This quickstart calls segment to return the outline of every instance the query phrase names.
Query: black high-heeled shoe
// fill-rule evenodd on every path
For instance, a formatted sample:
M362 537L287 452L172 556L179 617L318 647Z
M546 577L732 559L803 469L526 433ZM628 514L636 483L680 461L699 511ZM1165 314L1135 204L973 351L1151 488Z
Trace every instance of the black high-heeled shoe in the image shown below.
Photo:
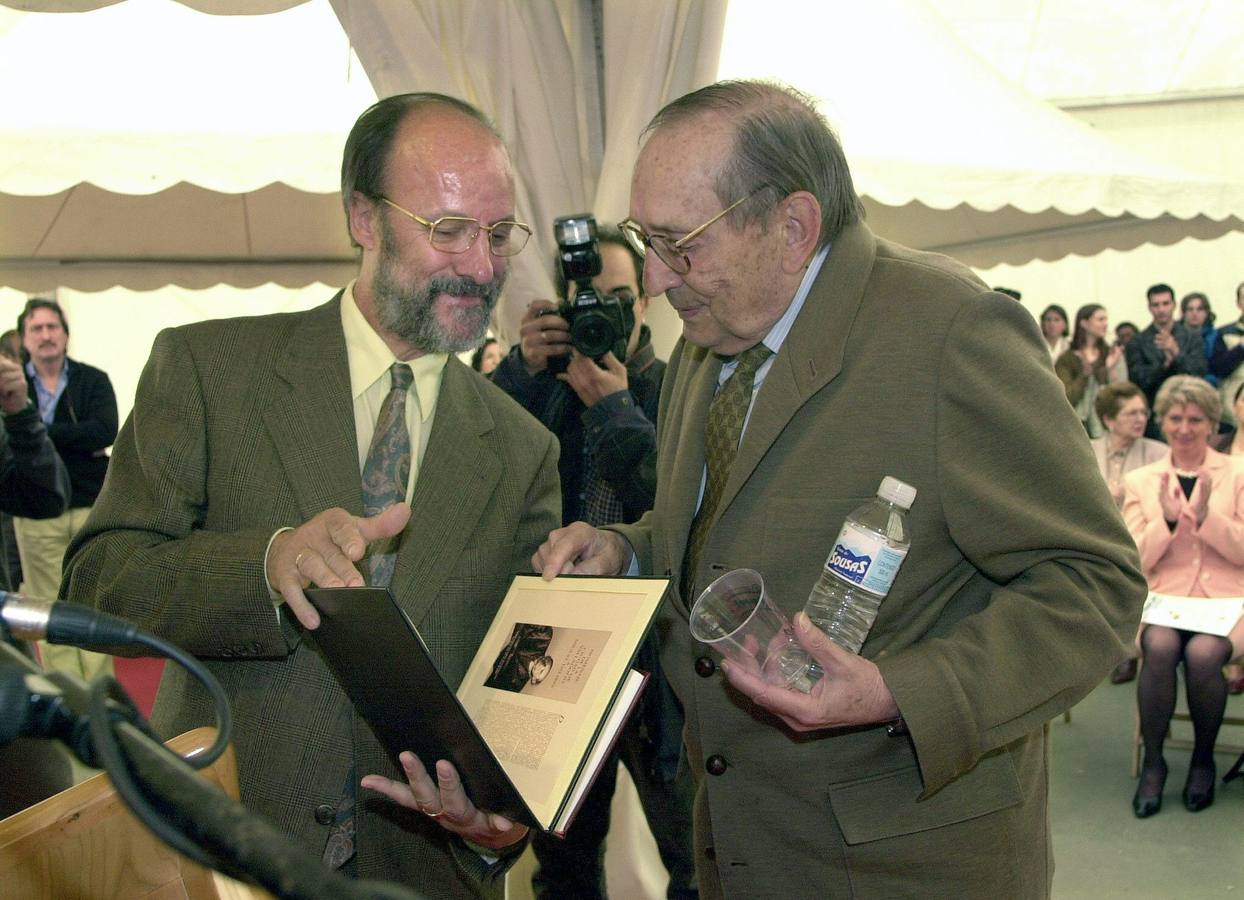
M1183 793L1183 802L1188 812L1198 812L1207 808L1214 802L1216 775L1216 768L1212 762L1207 766L1200 766L1190 767ZM1208 778L1197 778L1198 783L1194 785L1194 776L1208 772Z
M1168 772L1165 762L1161 761L1157 766L1147 767L1141 771L1138 787L1133 799L1132 804L1134 813L1137 818L1145 818L1155 815L1162 809L1162 794ZM1156 793L1152 790L1144 791L1147 786L1151 788L1156 786Z

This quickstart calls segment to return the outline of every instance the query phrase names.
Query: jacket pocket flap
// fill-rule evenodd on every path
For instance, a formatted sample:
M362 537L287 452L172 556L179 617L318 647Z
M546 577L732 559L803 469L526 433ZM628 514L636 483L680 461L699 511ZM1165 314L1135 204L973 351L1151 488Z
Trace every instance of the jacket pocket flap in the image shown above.
M829 794L831 805L848 845L917 833L985 815L1018 804L1022 801L1022 790L1009 752L1000 750L981 759L972 770L925 799L919 799L923 786L918 767L913 767L868 780L854 782L831 788Z

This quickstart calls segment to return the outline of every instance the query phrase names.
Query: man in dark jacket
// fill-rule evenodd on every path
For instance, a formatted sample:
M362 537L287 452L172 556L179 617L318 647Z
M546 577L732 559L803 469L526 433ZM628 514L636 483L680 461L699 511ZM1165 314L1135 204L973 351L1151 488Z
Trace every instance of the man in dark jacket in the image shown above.
M1148 307L1152 317L1152 323L1126 345L1126 357L1129 379L1144 390L1151 410L1158 390L1167 378L1179 373L1203 378L1207 372L1207 363L1200 332L1188 328L1181 322L1174 320L1175 303L1173 287L1162 283L1151 286L1146 292ZM1162 439L1155 419L1151 418L1146 431L1148 437Z
M68 507L61 515L45 520L17 518L15 524L24 577L24 591L38 597L54 599L59 591L63 556L73 535L82 527L103 483L108 464L107 450L118 435L118 412L114 392L106 372L67 357L69 328L62 308L51 299L29 299L16 324L29 360L26 365L29 402L46 429L69 475L71 490ZM67 670L89 681L101 673L111 673L111 658L70 647L40 644L45 667Z
M3 416L3 434L0 438L0 513L40 518L60 515L66 509L70 491L69 475L48 437L47 430L28 399L26 381L20 362L0 353L0 412ZM67 754L54 742L31 738L20 738L0 747L0 770L9 773L0 782L0 818L10 815L71 785L72 771ZM29 645L0 633L0 637L30 655ZM5 589L15 589L17 585L5 585Z
M634 522L652 506L656 485L655 420L666 363L655 358L649 329L643 322L649 298L641 294L642 264L616 228L603 226L597 230L603 271L592 281L597 290L625 302L633 298L634 319L623 363L611 351L597 362L572 349L569 322L556 313L556 305L542 299L532 302L522 322L519 342L493 372L492 379L554 433L562 444L559 466L563 497L563 525L579 520L599 525L614 521ZM655 639L650 637L641 648L636 666L654 676L638 710L619 739L620 757L630 771L669 877L668 898L697 897L691 851L691 777L680 761L682 710L661 673ZM531 842L540 865L532 882L536 897L604 898L603 853L617 773L616 763L604 766L565 840L537 833ZM559 267L557 288L563 298L572 292Z
M39 418L36 407L29 401L25 376L20 363L0 354L0 412L3 416L3 436L0 440L0 511L37 520L59 516L67 507L71 490L69 474L48 435L46 427Z

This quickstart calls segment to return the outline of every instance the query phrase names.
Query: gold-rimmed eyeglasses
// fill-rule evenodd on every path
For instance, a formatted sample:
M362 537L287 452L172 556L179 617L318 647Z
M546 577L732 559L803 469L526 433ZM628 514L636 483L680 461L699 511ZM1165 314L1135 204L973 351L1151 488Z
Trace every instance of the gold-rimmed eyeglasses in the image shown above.
M377 198L427 229L429 242L434 249L453 254L463 253L471 248L481 231L487 232L489 253L499 257L511 257L519 253L527 244L532 232L528 225L514 220L503 220L490 225L485 225L475 218L458 216L443 216L433 221L428 220L413 213L384 196Z
M730 204L706 222L690 231L681 238L675 240L666 235L656 234L648 234L641 225L628 217L617 226L632 249L642 257L646 255L647 250L651 248L668 268L679 275L686 275L691 270L691 262L684 247L733 210L759 192L759 188Z

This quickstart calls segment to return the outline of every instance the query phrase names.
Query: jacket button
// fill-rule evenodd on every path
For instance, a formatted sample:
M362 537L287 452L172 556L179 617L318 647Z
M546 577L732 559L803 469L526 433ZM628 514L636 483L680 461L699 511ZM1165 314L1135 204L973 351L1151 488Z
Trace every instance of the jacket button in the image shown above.
M705 856L709 861L715 860L716 856L715 849L713 846L706 846L704 852Z
M695 672L700 676L706 678L712 676L716 670L716 665L712 658L707 656L703 656L696 659L694 665Z
M705 765L706 771L711 775L716 776L720 776L724 774L727 768L727 762L723 756L715 754L707 758Z
M326 826L332 824L335 819L335 808L329 804L319 804L314 811L314 818L318 824Z

